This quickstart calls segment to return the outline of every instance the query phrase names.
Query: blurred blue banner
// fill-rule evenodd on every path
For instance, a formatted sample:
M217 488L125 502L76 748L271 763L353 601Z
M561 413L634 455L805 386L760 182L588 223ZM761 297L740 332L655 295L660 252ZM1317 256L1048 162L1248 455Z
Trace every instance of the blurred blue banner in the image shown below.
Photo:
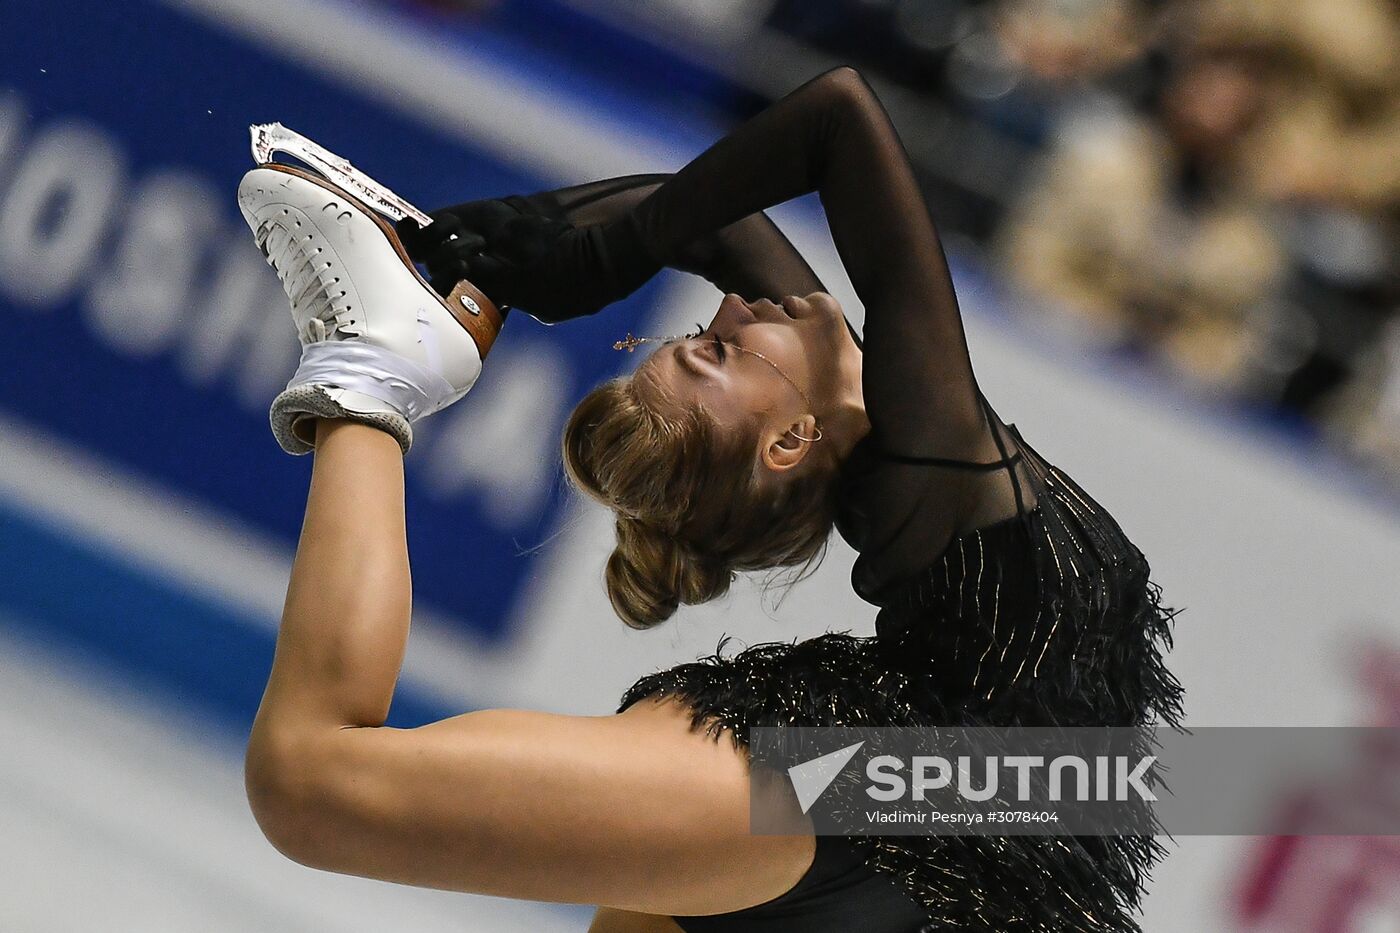
M423 207L543 187L549 180L525 177L486 149L476 150L193 18L151 2L9 0L0 11L0 29L11 40L0 66L0 326L6 335L0 409L19 422L75 446L292 546L299 528L310 462L282 455L267 430L266 405L294 370L298 350L284 298L236 211L233 190L250 166L247 125L277 119L335 151ZM625 362L609 344L641 318L657 297L654 285L607 315L552 328L513 314L476 389L461 405L424 423L409 463L409 525L418 603L490 639L499 639L532 562L520 552L546 539L555 525L563 487L558 452L559 431L573 401Z

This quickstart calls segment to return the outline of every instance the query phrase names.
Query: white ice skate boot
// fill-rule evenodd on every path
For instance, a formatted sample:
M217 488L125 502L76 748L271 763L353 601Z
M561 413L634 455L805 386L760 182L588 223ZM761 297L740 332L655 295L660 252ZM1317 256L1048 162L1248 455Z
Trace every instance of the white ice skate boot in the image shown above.
M313 448L314 417L344 417L373 424L396 437L405 454L412 445L412 423L460 399L474 384L503 319L498 308L468 282L463 282L444 300L417 271L391 226L370 208L325 180L294 166L267 164L246 173L238 189L239 208L287 293L303 350L300 366L286 388L273 403L270 415L274 437L288 453L305 454Z

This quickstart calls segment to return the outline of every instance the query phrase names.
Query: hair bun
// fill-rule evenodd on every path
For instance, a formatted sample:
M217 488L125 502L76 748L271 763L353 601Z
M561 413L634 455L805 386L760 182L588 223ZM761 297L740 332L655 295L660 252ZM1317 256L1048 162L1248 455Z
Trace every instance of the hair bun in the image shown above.
M564 428L561 449L566 476L583 494L615 512L617 543L604 572L607 593L617 615L633 628L646 628L668 619L682 603L693 605L726 595L737 573L790 567L802 569L794 583L816 567L825 551L835 517L840 475L834 458L786 479L778 491L756 481L754 439L750 431L722 429L703 409L692 405L678 415L656 411L642 395L635 376L618 376L594 388L576 405Z
M655 525L629 516L619 516L616 523L617 544L607 564L605 574L607 590L615 610L628 626L641 629L648 628L669 618L681 604L702 603L725 595L733 578L732 570L724 562L697 551L689 544Z

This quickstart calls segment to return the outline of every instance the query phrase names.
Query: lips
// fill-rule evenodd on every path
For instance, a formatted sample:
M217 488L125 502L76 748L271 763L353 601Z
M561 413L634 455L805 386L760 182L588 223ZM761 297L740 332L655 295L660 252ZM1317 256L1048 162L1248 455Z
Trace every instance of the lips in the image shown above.
M750 306L756 318L762 320L774 321L779 320L790 320L791 318L782 307L769 299L764 298L756 301Z

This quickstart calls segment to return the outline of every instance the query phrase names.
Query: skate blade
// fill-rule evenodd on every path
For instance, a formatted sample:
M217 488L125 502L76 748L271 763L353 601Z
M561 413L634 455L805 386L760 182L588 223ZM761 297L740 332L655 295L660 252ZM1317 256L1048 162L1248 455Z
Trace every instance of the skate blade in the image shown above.
M354 195L371 208L396 220L411 217L423 228L432 223L429 216L388 188L354 167L349 161L277 122L250 126L253 159L259 165L271 164L273 153L280 152L290 155L314 169L338 187Z

